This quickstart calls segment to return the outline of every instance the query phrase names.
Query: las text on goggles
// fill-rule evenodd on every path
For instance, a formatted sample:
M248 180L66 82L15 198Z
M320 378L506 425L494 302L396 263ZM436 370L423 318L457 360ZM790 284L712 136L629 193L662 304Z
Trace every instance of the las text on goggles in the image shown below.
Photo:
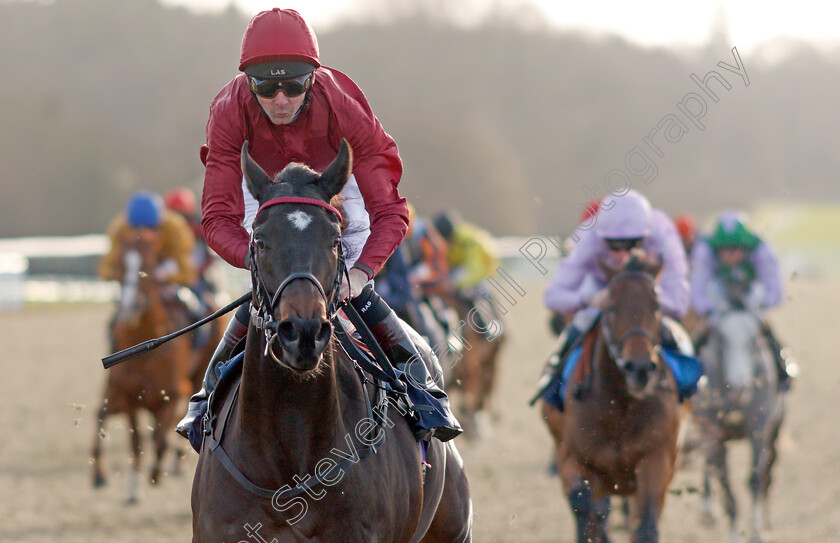
M312 79L312 74L311 73L292 79L262 79L251 76L248 77L251 90L259 96L267 99L274 98L278 92L282 92L287 97L295 97L304 93L311 87Z

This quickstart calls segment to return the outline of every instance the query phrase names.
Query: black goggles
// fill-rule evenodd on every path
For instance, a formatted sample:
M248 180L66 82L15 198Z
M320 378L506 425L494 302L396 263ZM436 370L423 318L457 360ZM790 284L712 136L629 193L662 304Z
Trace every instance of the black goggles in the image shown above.
M606 239L605 241L609 250L612 251L628 251L642 246L643 238L630 238L628 239Z
M248 76L250 89L257 95L263 98L270 99L275 97L279 92L283 92L285 96L290 98L298 96L306 92L311 87L312 81L312 73L309 73L293 79L262 79L251 76Z

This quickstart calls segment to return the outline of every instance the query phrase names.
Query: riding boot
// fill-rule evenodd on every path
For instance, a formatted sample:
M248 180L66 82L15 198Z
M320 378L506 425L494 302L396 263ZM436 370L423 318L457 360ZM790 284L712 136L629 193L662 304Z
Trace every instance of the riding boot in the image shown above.
M560 332L558 340L559 349L550 356L544 367L543 372L537 384L537 393L531 401L532 405L539 397L549 397L550 403L563 412L563 406L561 394L565 365L568 353L581 335L581 331L575 326L570 324Z
M428 440L435 437L442 441L450 440L464 431L451 411L448 398L443 389L442 371L437 357L421 336L400 320L393 311L372 288L369 284L359 296L351 301L394 367L405 374L409 387L409 398L416 404L424 405L427 409L418 409L419 420L414 425L415 437L419 440Z
M764 335L772 352L777 373L778 383L778 387L780 391L785 391L789 389L796 371L796 367L795 363L789 363L788 359L789 355L787 349L784 348L775 336L770 327L766 322L762 322L761 326L763 335Z
M569 325L565 330L565 339L562 343L558 352L559 361L561 366L560 369L562 374L562 366L572 346L576 344L581 334L580 329L573 325Z
M684 355L692 357L696 356L696 349L695 344L691 337L679 321L669 316L663 316L661 320L660 335L660 344L663 349L676 351Z
M203 379L202 388L191 397L188 404L188 409L186 414L176 427L176 432L189 440L193 443L194 439L200 432L198 425L207 408L207 402L210 395L215 388L218 382L217 368L219 364L228 360L233 349L241 339L247 333L248 325L242 322L243 317L247 323L247 317L240 314L248 315L249 304L246 304L236 313L229 323L222 340L217 347L209 363Z

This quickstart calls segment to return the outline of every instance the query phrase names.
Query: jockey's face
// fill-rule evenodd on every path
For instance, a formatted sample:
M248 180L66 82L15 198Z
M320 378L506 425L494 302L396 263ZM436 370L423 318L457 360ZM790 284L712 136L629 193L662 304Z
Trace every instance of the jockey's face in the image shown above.
M286 96L283 92L279 92L272 98L264 98L255 94L257 100L273 124L278 125L286 125L293 121L305 98L306 93L291 97Z
M642 247L643 243L643 238L633 238L631 239L607 239L605 240L610 257L616 265L623 266L626 262L629 256L630 252L634 249Z
M733 267L742 263L746 257L746 251L742 248L722 248L718 250L718 255L722 264L728 267Z

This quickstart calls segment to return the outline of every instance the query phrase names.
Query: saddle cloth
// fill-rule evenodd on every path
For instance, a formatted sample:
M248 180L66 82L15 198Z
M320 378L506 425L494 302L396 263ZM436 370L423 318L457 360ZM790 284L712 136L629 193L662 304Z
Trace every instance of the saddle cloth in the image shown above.
M697 358L683 354L674 349L662 348L660 352L676 382L679 398L681 403L696 393L698 382L704 373L702 364ZM588 368L584 368L576 375L574 371L578 368L582 353L587 344L578 347L569 353L561 372L556 372L543 394L543 400L562 411L567 383L571 381L582 382L584 372L592 371ZM587 366L591 359L591 352L586 358Z

